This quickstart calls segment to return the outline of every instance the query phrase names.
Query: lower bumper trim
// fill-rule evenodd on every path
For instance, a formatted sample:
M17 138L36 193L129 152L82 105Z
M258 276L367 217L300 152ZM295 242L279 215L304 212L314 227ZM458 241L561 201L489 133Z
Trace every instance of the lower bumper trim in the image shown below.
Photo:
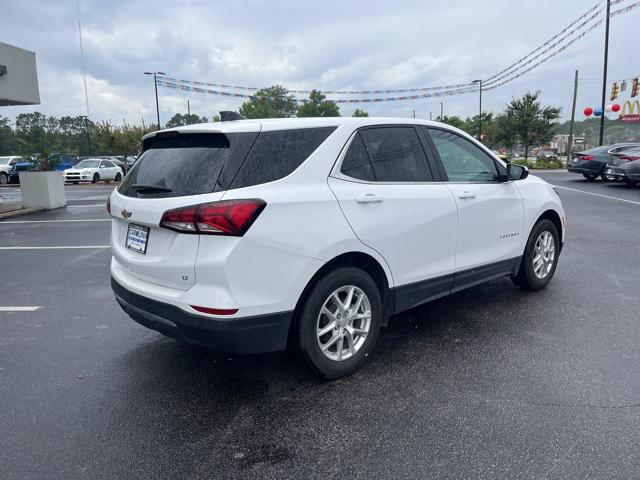
M277 351L286 349L290 323L293 317L292 311L240 318L221 319L197 315L186 312L176 306L157 301L132 292L121 285L112 276L111 285L120 306L133 320L148 328L155 330L169 337L188 343L204 347L218 352L238 354L245 354Z

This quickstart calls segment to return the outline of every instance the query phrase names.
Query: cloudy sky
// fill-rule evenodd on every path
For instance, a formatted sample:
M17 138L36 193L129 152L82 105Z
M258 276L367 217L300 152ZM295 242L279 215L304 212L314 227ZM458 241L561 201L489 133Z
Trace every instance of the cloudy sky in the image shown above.
M80 0L80 6L91 119L138 123L155 121L153 82L141 72L156 69L178 78L239 85L264 86L281 83L291 89L376 89L409 88L456 84L491 76L553 36L596 4L598 0L439 0L369 0L365 1L247 0ZM11 117L36 110L53 115L85 114L75 0L3 0L0 41L36 51L42 105L35 107L4 107L0 114ZM544 102L562 106L565 118L569 116L574 69L579 68L582 79L578 102L579 109L599 103L604 31L603 24L558 56L519 79L484 95L486 110L499 111L510 98L531 90L542 90ZM637 27L640 21L640 8L611 20L609 79L637 77ZM221 110L237 109L242 100L180 92L159 88L162 122L176 112L185 112L188 99L193 113L209 116ZM440 98L360 105L375 116L410 116L413 108L422 119L440 113ZM445 114L471 115L477 112L477 94L443 98ZM341 106L342 115L350 114L356 106ZM635 2L624 0L616 9Z

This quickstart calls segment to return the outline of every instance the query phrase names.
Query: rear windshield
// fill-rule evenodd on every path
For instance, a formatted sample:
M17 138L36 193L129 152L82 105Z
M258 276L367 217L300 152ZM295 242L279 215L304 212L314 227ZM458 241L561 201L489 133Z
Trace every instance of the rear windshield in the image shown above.
M143 153L125 178L119 189L120 194L132 197L153 198L188 196L256 185L283 178L295 170L334 131L336 127L288 130L258 133L213 133L183 134L171 132L167 135L160 134L145 141Z
M246 133L176 134L172 136L155 136L146 140L144 146L145 150L128 174L119 189L120 194L133 197L172 197L202 194L226 189L233 178L229 178L228 170L239 167L249 151L257 136L257 133Z

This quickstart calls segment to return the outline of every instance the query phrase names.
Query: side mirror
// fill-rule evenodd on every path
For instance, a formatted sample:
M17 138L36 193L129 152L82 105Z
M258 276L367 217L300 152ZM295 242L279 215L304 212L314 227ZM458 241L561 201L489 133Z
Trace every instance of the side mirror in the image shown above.
M528 168L518 164L508 163L507 166L507 176L508 180L521 180L527 178L529 174Z

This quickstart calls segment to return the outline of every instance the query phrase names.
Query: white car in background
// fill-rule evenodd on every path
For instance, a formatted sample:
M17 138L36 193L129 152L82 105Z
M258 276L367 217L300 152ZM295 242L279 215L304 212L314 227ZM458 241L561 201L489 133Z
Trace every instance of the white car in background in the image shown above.
M124 174L121 168L109 160L99 159L86 159L79 162L75 167L64 170L64 181L74 183L85 182L89 181L93 183L103 180L112 180L118 182L122 180Z
M181 127L144 136L144 151L121 185L111 193L108 208L112 218L112 286L119 304L136 322L176 339L230 353L256 353L297 347L312 368L324 378L337 378L351 373L365 361L388 317L426 302L502 276L510 276L516 285L529 290L542 290L553 277L565 235L565 212L554 188L518 165L502 163L491 151L464 132L440 123L407 119L375 118L309 118L229 121Z

